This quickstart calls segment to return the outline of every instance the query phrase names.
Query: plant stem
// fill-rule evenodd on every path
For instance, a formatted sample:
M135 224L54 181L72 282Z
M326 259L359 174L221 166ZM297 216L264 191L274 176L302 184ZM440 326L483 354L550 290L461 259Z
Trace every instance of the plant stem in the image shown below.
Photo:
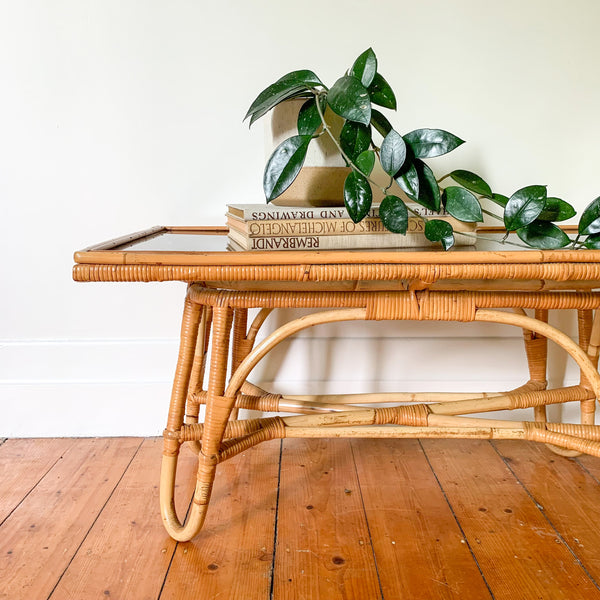
M438 185L440 183L445 179L451 176L451 174L447 174L438 179L437 180Z
M350 167L362 175L373 185L382 191L385 196L387 192L385 188L381 187L379 184L363 173L358 168L343 150L335 136L331 131L324 117L320 104L318 96L316 98L316 107L323 124L324 131L327 132L333 142L342 156Z
M503 219L499 216L485 209L481 208L482 212L483 213L498 220L503 222Z
M454 235L459 235L477 239L478 240L483 240L498 243L504 245L509 245L517 247L524 248L529 250L533 247L522 244L516 242L508 241L506 238L507 236L501 239L491 238L477 233L457 232L455 230Z
M581 236L581 234L578 234L574 240L573 239L572 245L574 249L579 242L579 240Z

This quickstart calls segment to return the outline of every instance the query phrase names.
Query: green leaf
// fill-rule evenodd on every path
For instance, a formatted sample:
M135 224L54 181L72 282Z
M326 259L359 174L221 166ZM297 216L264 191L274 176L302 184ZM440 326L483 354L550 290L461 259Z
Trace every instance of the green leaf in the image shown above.
M417 201L419 193L419 177L415 164L406 160L400 171L393 176L398 185L407 195L412 201Z
M600 234L595 234L589 236L584 243L584 246L589 249L600 249Z
M430 158L440 156L449 152L465 142L459 138L445 130L424 128L412 131L404 136L406 143L410 145L416 158Z
M350 75L358 79L366 89L372 82L377 70L377 62L376 55L370 47L358 57L354 63L350 71Z
M340 145L345 154L353 161L360 154L369 148L371 140L371 131L370 126L366 126L362 124L351 121L346 121L340 133Z
M558 198L552 197L548 197L544 208L541 214L539 215L538 220L545 221L563 221L575 216L576 210L568 203Z
M440 191L434 174L427 164L418 159L414 161L414 165L417 171L419 183L419 192L416 201L424 207L439 213L441 205Z
M298 115L297 126L299 135L313 135L319 128L323 124L316 104L316 99L313 97L303 104Z
M399 133L392 129L383 140L380 151L380 158L381 164L385 172L392 176L398 172L404 163L407 156L406 145L402 137Z
M382 201L379 208L379 215L381 220L386 228L395 233L406 234L408 223L408 211L406 206L402 199L394 195L387 195Z
M456 186L449 186L444 190L442 200L445 207L448 213L460 221L465 222L483 222L483 217L480 204L476 197L469 190Z
M441 242L444 250L448 250L453 246L455 241L454 238L452 225L446 221L435 219L428 221L425 225L425 235L428 240L434 242Z
M579 223L578 231L580 235L587 235L600 233L600 197L598 197L587 206L581 216Z
M512 231L519 229L533 222L541 213L545 205L547 194L546 186L532 185L523 188L514 193L510 198L507 203L504 210L504 223L507 230Z
M450 173L450 177L459 184L470 191L479 194L488 198L492 198L492 192L490 186L478 175L469 171L463 170L456 170Z
M393 91L385 79L378 73L376 73L371 83L368 87L368 92L372 103L394 110L396 109L396 99Z
M308 92L310 87L323 86L319 78L312 71L306 70L294 71L285 75L261 92L251 105L247 112L244 120L251 116L251 124L270 110L282 101L291 97L301 92Z
M371 174L375 164L375 153L371 150L367 150L358 155L354 161L354 163L363 174L367 177Z
M491 199L492 201L501 206L504 207L506 206L509 200L509 198L503 195L499 194L493 193Z
M266 165L263 180L263 188L268 203L283 193L293 182L302 167L312 135L300 135L291 137L280 144L274 151Z
M544 249L555 249L564 247L570 243L571 241L567 234L554 224L544 221L535 221L517 230L516 233L523 242L535 248Z
M347 177L344 184L344 199L345 205L351 219L356 223L362 220L368 213L370 209L372 201L372 191L368 181L364 176L356 171L352 171Z
M328 103L331 109L337 114L348 120L368 125L371 118L371 102L366 88L355 78L351 76L344 76L336 81L328 93Z
M372 108L371 117L371 123L376 130L384 137L392 130L392 126L386 117L382 113L377 110Z

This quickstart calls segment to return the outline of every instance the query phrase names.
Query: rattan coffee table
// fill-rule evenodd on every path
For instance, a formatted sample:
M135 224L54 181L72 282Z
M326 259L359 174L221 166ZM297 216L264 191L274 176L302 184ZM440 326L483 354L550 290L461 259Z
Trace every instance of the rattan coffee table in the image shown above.
M600 339L600 321L593 312L600 304L600 250L523 250L488 240L448 252L434 250L227 252L225 228L157 227L88 248L75 254L74 280L85 282L136 282L187 281L178 361L166 427L160 489L162 516L168 533L181 542L196 536L203 524L218 464L263 441L288 437L450 438L525 439L548 444L554 451L570 457L582 452L600 457L600 426L594 425L595 399L600 395L600 379L597 368ZM512 325L523 329L530 380L517 389L495 393L403 393L296 396L271 393L247 381L254 366L280 342L303 329L325 323L353 320L391 320L482 321ZM173 497L179 451L187 443L199 458L194 500L186 522L182 524L175 511ZM559 345L577 363L582 377L578 385L547 390L547 339ZM258 331L273 310L291 307L323 309L285 323L255 346ZM546 405L572 401L580 402L581 424L549 423L546 419ZM577 310L579 330L578 343L547 322L548 310ZM525 422L469 417L465 414L533 407L533 420ZM239 408L292 415L238 419ZM204 424L197 422L201 405L205 405ZM259 309L250 325L247 318L250 309ZM210 363L207 378L204 369L210 343Z

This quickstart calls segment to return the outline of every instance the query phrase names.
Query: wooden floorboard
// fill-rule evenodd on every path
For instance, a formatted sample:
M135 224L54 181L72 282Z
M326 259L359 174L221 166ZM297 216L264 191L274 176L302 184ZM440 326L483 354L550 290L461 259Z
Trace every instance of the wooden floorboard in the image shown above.
M420 598L437 599L456 598L478 600L491 597L489 591L458 525L417 440L386 440L353 440L352 445L368 522L377 560L384 598Z
M141 440L132 438L118 439L89 439L73 440L68 449L5 521L0 528L0 536L3 550L0 556L0 598L11 600L48 598L119 481L140 445Z
M496 600L512 600L516 598L557 598L591 600L600 599L600 592L553 527L489 442L485 441L423 440L422 445L472 550Z
M282 459L275 562L273 599L277 600L299 598L328 600L334 598L358 598L372 600L382 598L370 539L349 440L284 440Z
M246 451L219 467L205 528L193 542L176 544L165 534L159 514L157 490L162 440L161 439L8 440L0 446L1 508L5 520L0 527L0 598L10 600L79 600L115 598L127 600L238 600L303 600L438 599L600 599L597 582L600 578L600 536L596 528L600 515L600 460L590 457L566 460L530 443L445 440L277 440ZM195 457L184 447L180 458L178 495L179 513L184 513L194 487Z

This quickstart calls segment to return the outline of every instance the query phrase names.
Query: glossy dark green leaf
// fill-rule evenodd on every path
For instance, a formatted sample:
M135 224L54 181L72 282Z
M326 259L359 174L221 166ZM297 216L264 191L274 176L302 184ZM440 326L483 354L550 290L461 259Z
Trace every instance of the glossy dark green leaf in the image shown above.
M554 249L564 247L570 243L571 241L567 234L554 224L546 221L535 221L517 230L516 232L520 239L530 246L541 249Z
M403 138L399 133L392 129L386 136L381 144L380 155L381 164L385 172L392 176L398 172L404 163L407 155L406 145Z
M584 243L584 246L589 249L600 249L600 234L595 234L589 236Z
M427 164L420 160L416 159L414 165L417 171L419 183L419 192L416 201L426 208L438 212L441 206L441 199L440 190L434 174Z
M371 140L371 131L370 126L366 126L362 124L351 121L346 121L340 133L340 145L345 154L353 161L360 154L369 148Z
M384 137L392 130L392 126L388 120L381 112L377 110L372 108L371 117L371 123L376 130Z
M371 84L368 87L368 91L370 98L373 103L383 107L395 110L397 105L395 95L392 89L384 78L378 73L376 73Z
M576 215L576 210L568 203L558 198L552 197L548 197L542 213L539 215L538 220L545 221L555 221L560 222L571 218Z
M337 114L348 120L368 125L371 118L371 103L367 90L355 77L349 76L344 76L336 81L332 88L328 91L328 103L330 108Z
M443 130L437 129L422 128L411 132L404 136L404 140L411 148L416 158L430 158L440 156L449 152L461 145L465 142L453 134Z
M460 221L465 222L483 222L483 217L481 207L479 202L472 192L458 186L449 186L443 191L442 201L448 213Z
M507 205L509 198L501 194L499 194L493 193L491 198L493 202L494 202L500 206L504 207Z
M581 216L578 229L579 234L586 235L600 233L600 197L598 197L586 207Z
M425 226L425 235L428 240L434 242L440 242L445 250L449 250L455 243L452 226L449 222L437 219L435 219L427 222Z
M416 168L413 162L405 161L405 162L401 169L393 177L398 185L407 195L412 201L417 201L420 186L419 183L419 176Z
M313 135L319 128L322 124L322 121L316 105L316 99L313 97L303 104L299 112L297 121L298 135Z
M504 223L507 230L512 231L519 229L533 222L541 213L545 205L547 195L546 186L532 185L523 188L514 193L510 198L507 203L504 210Z
M376 158L375 152L371 150L367 150L358 155L354 161L354 163L359 170L366 176L368 177L371 173L374 167Z
M385 227L392 232L406 234L408 223L408 211L406 206L402 199L394 195L387 195L382 201L379 208L379 216Z
M294 71L285 75L261 92L251 105L244 119L252 116L251 124L282 101L304 91L308 92L311 87L323 86L322 82L312 71L306 70Z
M352 171L347 177L344 184L344 199L345 205L351 219L356 223L362 220L368 213L371 207L372 201L372 191L369 183L365 177L356 171Z
M377 70L377 62L376 55L370 47L358 57L354 63L350 71L350 75L358 79L366 89L372 82Z
M293 182L302 167L312 135L300 135L291 137L280 144L275 150L267 163L264 174L263 181L263 188L267 201L269 202L281 195Z
M450 173L450 177L459 184L470 191L488 198L492 198L492 192L490 186L478 175L469 171L463 170L455 170Z

